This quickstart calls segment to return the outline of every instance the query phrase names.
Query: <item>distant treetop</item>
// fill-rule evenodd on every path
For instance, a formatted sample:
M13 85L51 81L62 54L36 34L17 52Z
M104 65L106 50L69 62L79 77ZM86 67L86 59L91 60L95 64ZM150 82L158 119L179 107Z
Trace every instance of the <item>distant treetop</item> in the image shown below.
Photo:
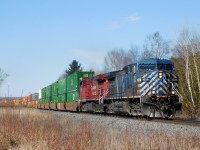
M78 71L82 71L81 64L79 64L79 62L75 60L74 59L70 65L69 63L69 67L66 71L65 69L65 72L67 76L74 73L74 72Z
M65 74L64 72L63 74L59 76L58 80L62 79L72 74L77 71L81 71L84 69L81 68L81 64L79 64L79 62L75 60L74 59L70 65L69 63L69 68L65 70Z

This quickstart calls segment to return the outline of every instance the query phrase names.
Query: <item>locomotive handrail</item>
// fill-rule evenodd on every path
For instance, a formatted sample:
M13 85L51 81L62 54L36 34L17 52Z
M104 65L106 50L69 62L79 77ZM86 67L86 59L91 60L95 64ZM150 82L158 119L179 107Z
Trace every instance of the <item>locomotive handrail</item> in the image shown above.
M177 94L179 98L179 102L180 104L183 100L183 97L179 92L177 89L173 88L173 89Z
M183 97L182 96L179 92L174 86L172 82L168 81L172 84L172 90L174 90L177 94L179 98L179 102L180 104L183 100Z
M104 92L102 96L99 96L99 104L103 104L104 103L103 100L105 96L106 98L106 96L109 92L108 88L105 93Z

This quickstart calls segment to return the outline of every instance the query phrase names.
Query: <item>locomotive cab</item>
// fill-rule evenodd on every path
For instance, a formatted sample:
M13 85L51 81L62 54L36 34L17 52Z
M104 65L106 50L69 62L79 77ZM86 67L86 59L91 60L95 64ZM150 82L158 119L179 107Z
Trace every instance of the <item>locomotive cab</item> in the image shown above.
M174 74L174 66L172 62L168 60L163 60L155 59L153 60L145 60L139 63L138 67L139 73L141 77L141 81L139 84L140 88L141 86L140 93L138 94L143 95L151 95L149 94L158 95L162 96L160 95L166 96L172 93L173 94L175 93L171 91L175 88L177 88L178 79L177 75Z
M138 85L139 90L137 94L140 95L140 101L145 107L145 111L144 113L150 113L150 112L146 112L147 111L146 107L150 107L150 109L152 108L151 112L153 112L154 112L153 116L155 116L155 112L159 111L156 116L168 116L168 117L175 114L175 110L179 110L181 106L181 97L178 91L178 77L174 72L174 65L171 61L163 59L164 60L158 59L147 59L147 60L140 61L138 65L138 69L140 76L139 80Z

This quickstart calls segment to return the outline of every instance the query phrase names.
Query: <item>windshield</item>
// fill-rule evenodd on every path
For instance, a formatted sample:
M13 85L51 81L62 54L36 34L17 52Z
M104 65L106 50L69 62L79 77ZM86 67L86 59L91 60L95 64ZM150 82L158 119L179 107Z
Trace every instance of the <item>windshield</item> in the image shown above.
M155 64L140 64L139 67L140 70L154 70L156 68Z
M173 70L173 66L170 64L158 64L158 70Z

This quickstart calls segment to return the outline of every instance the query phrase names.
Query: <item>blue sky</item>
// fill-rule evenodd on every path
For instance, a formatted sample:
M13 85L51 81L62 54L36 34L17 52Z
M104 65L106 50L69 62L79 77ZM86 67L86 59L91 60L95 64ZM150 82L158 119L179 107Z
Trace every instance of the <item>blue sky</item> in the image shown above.
M75 59L79 61L84 69L95 67L99 69L103 68L103 60L106 53L114 48L121 48L128 49L131 44L142 45L146 36L158 30L164 38L173 42L180 31L184 26L189 26L199 31L200 23L200 1L190 0L178 0L174 1L170 0L154 0L148 1L140 0L128 0L124 1L116 0L67 0L9 0L0 0L0 66L4 71L10 75L4 84L0 88L0 96L7 96L8 85L11 96L24 96L36 92L43 87L48 85L56 81L59 75L63 73L70 63Z

